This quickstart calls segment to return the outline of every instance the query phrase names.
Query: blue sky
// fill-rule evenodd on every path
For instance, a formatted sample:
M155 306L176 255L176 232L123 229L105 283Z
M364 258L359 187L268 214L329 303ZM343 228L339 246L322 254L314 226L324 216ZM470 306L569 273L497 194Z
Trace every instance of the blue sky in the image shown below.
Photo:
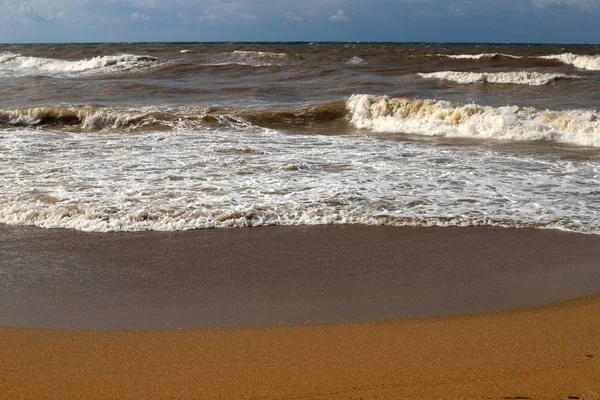
M0 42L70 42L155 41L437 41L600 43L600 0L335 0L46 0L0 0Z

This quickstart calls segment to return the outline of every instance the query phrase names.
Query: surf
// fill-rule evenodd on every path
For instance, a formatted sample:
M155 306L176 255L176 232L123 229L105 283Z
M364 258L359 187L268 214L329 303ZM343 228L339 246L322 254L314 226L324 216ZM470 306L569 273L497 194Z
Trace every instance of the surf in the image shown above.
M162 63L158 58L145 55L124 54L100 56L78 60L57 59L29 56L24 56L20 54L8 53L0 54L0 76L19 76L38 75L55 77L82 76L96 74L120 72L150 68L155 67Z
M493 107L474 104L465 104L433 99L416 100L407 98L394 98L365 94L357 94L350 97L347 102L350 123L357 128L380 132L408 133L417 135L512 141L550 141L582 146L600 147L600 116L597 111L580 109L557 111L515 106Z
M534 86L540 86L549 84L561 80L581 79L582 77L574 75L570 75L553 73L542 73L534 71L493 72L483 72L479 73L475 72L447 71L439 71L431 73L418 73L417 75L423 78L430 79L435 79L463 84L487 83L508 84Z

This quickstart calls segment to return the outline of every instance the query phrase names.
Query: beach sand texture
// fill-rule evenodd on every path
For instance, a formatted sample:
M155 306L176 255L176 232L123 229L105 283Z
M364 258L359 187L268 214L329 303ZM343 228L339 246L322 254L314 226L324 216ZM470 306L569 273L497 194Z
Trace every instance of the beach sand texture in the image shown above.
M5 399L77 398L92 399L451 399L599 399L600 392L600 298L593 297L548 307L483 315L369 323L235 329L165 331L74 331L2 328L0 332L0 384Z

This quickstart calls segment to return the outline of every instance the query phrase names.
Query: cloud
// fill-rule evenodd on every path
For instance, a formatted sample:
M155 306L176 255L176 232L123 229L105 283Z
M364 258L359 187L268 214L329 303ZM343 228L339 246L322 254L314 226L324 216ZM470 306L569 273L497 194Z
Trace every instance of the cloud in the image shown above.
M256 18L254 14L250 13L248 9L248 5L244 2L235 0L236 1L209 1L204 10L197 20L212 22L210 23L229 22L239 20L252 20Z
M198 20L202 21L206 21L212 23L216 23L220 21L220 20L217 14L208 12L205 12L204 14L198 17Z
M156 0L132 0L131 3L134 7L151 8L160 8L160 3ZM110 1L114 2L117 0L111 0Z
M130 17L131 21L136 22L140 22L149 21L150 19L150 17L144 14L136 12L135 12L130 15Z
M348 20L348 18L345 14L343 9L339 9L336 14L333 15L329 17L329 20L336 22L344 22Z
M58 0L50 2L45 0L32 0L28 1L10 0L4 0L3 5L1 0L0 1L0 26L5 22L8 24L28 24L32 22L49 22L59 20L72 20L73 10L85 6L89 0Z
M600 9L600 0L531 0L533 5L538 8L546 8L556 6L563 6L582 9L587 10L596 9Z
M289 20L298 21L302 21L303 19L302 17L297 15L293 13L286 12L284 15L285 18Z

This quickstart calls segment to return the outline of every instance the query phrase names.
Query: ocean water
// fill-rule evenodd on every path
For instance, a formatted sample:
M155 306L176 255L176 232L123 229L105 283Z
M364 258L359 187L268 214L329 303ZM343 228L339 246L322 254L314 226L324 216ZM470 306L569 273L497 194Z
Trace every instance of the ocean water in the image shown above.
M342 223L429 226L489 226L549 228L600 235L600 50L599 46L312 43L240 44L160 43L156 44L96 44L0 45L0 223L101 232Z

